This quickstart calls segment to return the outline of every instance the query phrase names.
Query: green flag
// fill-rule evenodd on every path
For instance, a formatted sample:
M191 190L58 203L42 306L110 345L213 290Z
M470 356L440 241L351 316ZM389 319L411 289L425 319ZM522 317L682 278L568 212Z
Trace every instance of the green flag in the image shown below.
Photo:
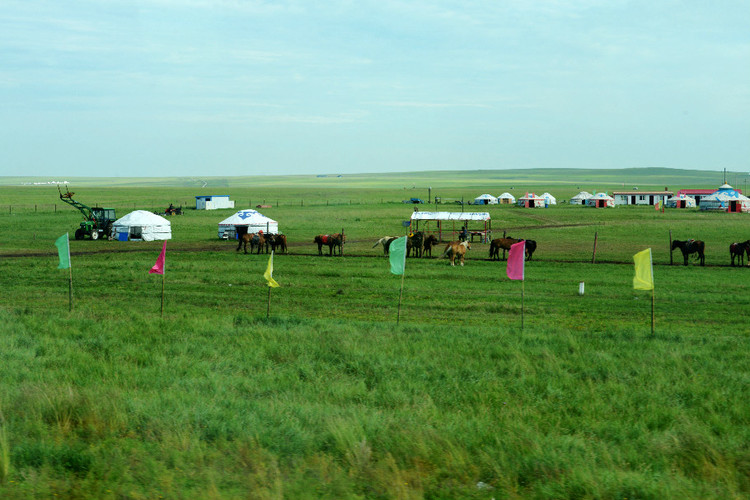
M392 241L389 248L389 259L391 267L391 273L397 275L403 275L405 267L406 249L407 237L402 237Z
M58 269L65 269L71 267L70 259L69 240L68 233L60 237L55 241L55 245L58 249L59 258L59 262Z

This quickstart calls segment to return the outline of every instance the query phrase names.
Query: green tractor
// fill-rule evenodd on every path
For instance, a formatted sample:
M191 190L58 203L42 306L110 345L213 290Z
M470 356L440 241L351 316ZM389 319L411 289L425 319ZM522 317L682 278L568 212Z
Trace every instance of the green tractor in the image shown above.
M106 238L110 237L113 223L116 219L115 209L111 208L89 207L82 203L73 200L73 193L66 189L66 193L63 194L58 185L58 190L62 201L76 208L83 214L84 220L80 223L80 227L75 232L75 240L81 240L88 236L94 241L102 237Z

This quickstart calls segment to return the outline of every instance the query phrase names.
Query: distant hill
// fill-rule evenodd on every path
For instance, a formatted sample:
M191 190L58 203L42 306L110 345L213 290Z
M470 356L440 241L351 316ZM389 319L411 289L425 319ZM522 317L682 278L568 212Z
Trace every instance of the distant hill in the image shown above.
M584 184L610 188L642 186L657 186L675 189L690 187L714 188L723 183L724 171L708 170L691 170L668 168L584 169L563 169L547 168L541 169L474 170L450 171L426 171L397 173L319 174L278 176L194 177L144 177L136 178L114 177L75 177L57 178L0 176L0 185L10 186L27 185L45 185L52 182L67 182L76 186L141 187L200 187L213 188L272 187L359 188L462 187L480 188L501 185L556 185L567 186ZM748 177L748 172L727 172L727 182L744 190Z

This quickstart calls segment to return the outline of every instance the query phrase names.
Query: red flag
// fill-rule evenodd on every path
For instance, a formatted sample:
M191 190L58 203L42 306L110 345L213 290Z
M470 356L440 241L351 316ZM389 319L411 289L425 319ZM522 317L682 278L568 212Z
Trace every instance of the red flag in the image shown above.
M511 245L508 256L506 273L509 279L514 280L524 280L525 247L525 241L521 241L521 242Z
M149 270L149 274L165 274L165 261L166 245L167 243L165 239L162 250L154 266Z

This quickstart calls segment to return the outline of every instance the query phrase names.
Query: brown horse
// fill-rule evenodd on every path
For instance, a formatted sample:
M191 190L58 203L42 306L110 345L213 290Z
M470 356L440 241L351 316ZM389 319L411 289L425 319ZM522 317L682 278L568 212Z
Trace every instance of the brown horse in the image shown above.
M505 260L506 257L505 252L510 250L510 246L524 240L507 237L509 238L503 238L493 239L491 242L489 252L489 256L491 260L501 260L499 256L499 250L502 249L503 251L503 256L502 260Z
M274 239L275 243L275 247L277 247L284 253L288 253L287 240L286 236L280 233L275 235Z
M470 242L466 241L454 241L447 244L447 245L442 256L443 257L449 256L451 262L451 266L455 266L455 259L459 257L460 265L464 267L464 260L465 254L471 247Z
M331 235L317 235L314 239L314 243L318 244L319 255L323 255L322 252L322 246L326 244L329 248L329 256L335 255L335 249L338 248L340 257L342 254L342 246L346 240L346 236L340 233L336 233Z
M429 235L424 239L423 246L423 255L426 256L429 254L430 258L432 255L432 246L438 246L439 242L438 238L434 235Z
M422 257L423 248L424 234L422 231L419 231L414 233L407 238L406 255L408 258L412 251L412 249L414 253L414 257Z
M246 232L237 236L239 236L239 243L236 251L239 251L244 244L244 253L247 254L248 253L247 249L248 243L250 246L250 253L252 253L254 247L258 247L257 253L260 253L261 248L265 246L265 239L262 233L257 234L253 233L248 233Z
M499 249L503 249L503 261L506 257L505 252L510 250L510 246L521 241L525 241L525 255L527 261L531 260L537 247L537 244L535 240L530 240L518 239L507 237L509 238L503 238L492 240L490 247L490 251L489 255L491 260L500 260L499 253Z
M688 266L688 256L693 253L697 253L697 259L699 259L701 267L705 265L705 258L704 251L705 245L703 241L699 240L694 240L675 240L672 242L671 251L673 251L677 248L681 249L684 259L684 265Z
M397 239L397 237L386 236L381 238L374 244L372 248L376 248L379 244L383 246L384 255L387 256L389 255L389 247L393 240Z
M740 243L736 242L731 244L730 249L731 265L734 266L735 264L735 257L737 257L737 264L741 266L744 265L744 257L747 253L748 260L748 264L750 267L750 240Z

